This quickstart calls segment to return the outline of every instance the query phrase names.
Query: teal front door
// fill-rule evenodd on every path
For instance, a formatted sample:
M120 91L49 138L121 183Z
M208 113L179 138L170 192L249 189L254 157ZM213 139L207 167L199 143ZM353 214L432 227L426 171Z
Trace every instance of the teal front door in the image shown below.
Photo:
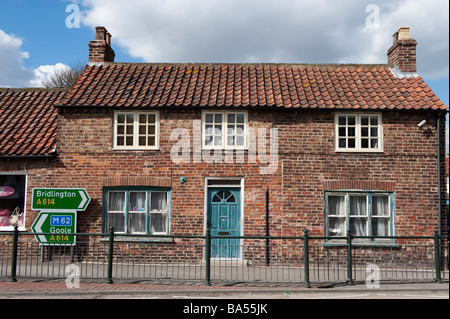
M211 258L239 258L240 254L240 239L236 239L226 238L228 236L241 236L241 227L240 188L208 188L208 209L207 224L211 231L211 236L225 237L223 238L213 238L211 242Z

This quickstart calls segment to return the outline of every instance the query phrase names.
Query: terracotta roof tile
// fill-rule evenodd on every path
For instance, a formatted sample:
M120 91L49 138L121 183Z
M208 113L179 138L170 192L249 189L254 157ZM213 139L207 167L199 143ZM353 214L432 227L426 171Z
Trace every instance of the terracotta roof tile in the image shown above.
M394 76L387 65L354 65L274 64L167 64L107 63L103 66L87 66L75 84L57 106L67 106L142 107L187 106L214 107L250 107L313 108L385 109L446 109L445 105L441 102L426 84L421 77L399 79Z
M57 111L53 106L64 94L67 90L51 89L0 89L0 124L0 157L9 156L45 156L54 153L56 145L56 123Z

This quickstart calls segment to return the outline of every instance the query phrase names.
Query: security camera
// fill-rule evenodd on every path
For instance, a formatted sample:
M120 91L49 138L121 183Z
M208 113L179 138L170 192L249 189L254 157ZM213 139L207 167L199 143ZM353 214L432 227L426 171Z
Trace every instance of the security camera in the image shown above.
M417 126L420 128L424 125L426 124L426 120L424 120L420 122Z

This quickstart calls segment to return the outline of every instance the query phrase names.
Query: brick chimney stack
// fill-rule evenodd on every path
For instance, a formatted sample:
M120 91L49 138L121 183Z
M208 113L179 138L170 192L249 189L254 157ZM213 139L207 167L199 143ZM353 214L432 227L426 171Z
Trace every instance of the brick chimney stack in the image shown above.
M401 27L393 36L393 43L392 47L388 51L388 63L394 65L400 72L405 73L417 73L416 62L416 52L417 40L410 38L410 27Z
M101 64L105 62L114 62L115 54L111 46L111 34L104 27L98 26L96 30L95 40L90 41L89 46L89 63L96 64Z

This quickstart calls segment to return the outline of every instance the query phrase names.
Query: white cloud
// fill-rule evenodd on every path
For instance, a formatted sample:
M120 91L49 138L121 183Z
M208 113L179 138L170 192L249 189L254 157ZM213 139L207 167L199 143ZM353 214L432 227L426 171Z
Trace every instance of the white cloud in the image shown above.
M0 29L0 86L22 86L33 73L23 67L23 60L28 58L29 53L21 50L22 40L13 35L9 35Z
M69 67L61 63L57 63L56 65L47 65L41 66L36 69L28 69L24 67L24 60L29 58L29 53L22 50L23 40L13 35L9 35L0 29L0 87L39 87L43 86L42 81L47 79L58 69L63 68L67 68Z
M113 44L124 49L133 57L140 58L146 62L266 62L325 63L387 63L386 53L392 42L392 34L402 26L411 26L411 35L418 41L418 68L422 75L437 78L448 74L448 35L449 17L447 0L379 0L375 3L380 9L379 24L378 28L369 28L365 22L369 14L366 9L374 0L180 0L84 0L83 23L92 27L104 25L113 36Z
M34 77L30 82L30 83L32 87L36 87L43 86L43 82L49 80L53 74L57 71L66 69L70 69L70 67L66 65L61 63L57 63L56 65L43 65L34 70Z
M439 0L431 0L427 1L419 0L408 0L406 1L398 1L382 2L380 14L380 27L376 29L371 29L365 28L363 31L372 42L373 46L369 46L370 52L367 52L367 56L372 58L367 62L385 56L387 50L392 44L392 37L393 33L403 26L410 26L411 37L417 40L417 63L418 73L428 78L435 79L448 76L449 70L449 1Z
M402 26L411 26L411 36L418 41L417 52L419 74L427 78L436 79L449 76L449 1L445 0L328 0L123 0L70 0L81 6L83 24L92 27L103 25L113 34L113 46L116 51L124 50L132 57L141 59L146 62L248 62L325 63L387 63L386 53L392 42L392 34ZM58 68L60 64L42 66L36 69L26 69L24 63L30 54L23 49L23 40L15 35L7 34L0 29L0 86L42 86L42 80ZM374 29L365 23L370 13L366 12L367 7L374 2L380 10L379 25Z

